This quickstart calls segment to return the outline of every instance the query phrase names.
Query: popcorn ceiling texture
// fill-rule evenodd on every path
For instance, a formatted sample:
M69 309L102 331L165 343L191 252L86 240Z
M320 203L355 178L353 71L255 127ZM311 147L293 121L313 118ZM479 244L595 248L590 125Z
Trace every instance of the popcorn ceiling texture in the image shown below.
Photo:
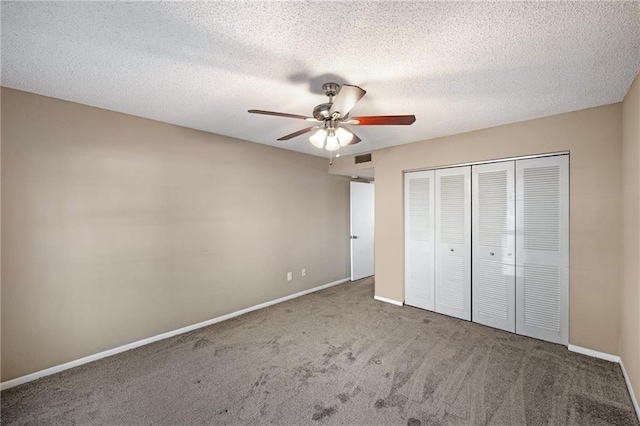
M351 115L416 114L417 122L409 127L360 127L355 129L364 142L342 151L348 154L597 106L621 101L640 68L640 2L477 3L369 2L231 2L187 3L2 2L2 85L18 89L321 156L304 136L282 143L275 139L309 125L299 120L250 115L246 111L253 108L311 115L312 107L326 100L319 87L328 80L359 85L369 92L354 109Z

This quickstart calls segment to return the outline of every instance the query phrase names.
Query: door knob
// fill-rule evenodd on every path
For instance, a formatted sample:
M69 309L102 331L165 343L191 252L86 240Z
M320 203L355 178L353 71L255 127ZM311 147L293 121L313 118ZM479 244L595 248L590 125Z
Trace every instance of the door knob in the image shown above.
M349 237L352 239L357 239L358 237L353 235Z
M494 252L490 252L490 255L493 256L494 256Z
M452 252L455 250L452 248L449 250Z

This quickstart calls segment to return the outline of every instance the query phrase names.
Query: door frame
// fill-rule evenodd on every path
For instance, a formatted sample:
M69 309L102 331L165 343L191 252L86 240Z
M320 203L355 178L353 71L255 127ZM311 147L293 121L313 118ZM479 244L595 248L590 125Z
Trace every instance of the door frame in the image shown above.
M557 152L545 153L514 157L502 158L473 162L463 163L456 163L445 165L409 169L403 170L403 174L415 172L451 168L455 167L472 166L486 164L520 160L559 156L570 155L570 151L559 151Z

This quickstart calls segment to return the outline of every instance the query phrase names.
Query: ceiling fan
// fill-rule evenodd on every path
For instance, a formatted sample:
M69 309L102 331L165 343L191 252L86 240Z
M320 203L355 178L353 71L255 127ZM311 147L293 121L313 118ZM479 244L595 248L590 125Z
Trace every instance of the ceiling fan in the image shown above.
M325 95L329 97L329 102L320 104L314 108L312 118L300 115L252 109L248 111L250 113L286 117L314 122L321 124L305 128L277 139L279 141L288 140L310 132L315 131L309 138L310 142L319 149L325 148L330 151L335 151L342 147L358 143L362 140L344 125L410 125L415 122L415 115L397 115L349 117L349 112L367 92L356 85L345 85L341 86L337 83L329 82L322 85Z

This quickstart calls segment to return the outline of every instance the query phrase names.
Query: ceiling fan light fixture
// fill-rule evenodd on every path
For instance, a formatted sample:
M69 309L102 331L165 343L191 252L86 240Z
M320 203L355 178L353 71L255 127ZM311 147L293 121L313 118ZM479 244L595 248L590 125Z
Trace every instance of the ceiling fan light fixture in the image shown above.
M309 139L310 142L316 147L320 149L324 148L325 140L327 137L327 131L323 128L321 129L320 129L312 135Z
M326 149L329 151L334 151L339 149L340 148L340 144L335 132L333 129L329 129L326 141Z
M343 147L349 145L353 139L353 133L346 129L341 127L339 127L335 130L335 134L338 139L339 143L340 146Z

